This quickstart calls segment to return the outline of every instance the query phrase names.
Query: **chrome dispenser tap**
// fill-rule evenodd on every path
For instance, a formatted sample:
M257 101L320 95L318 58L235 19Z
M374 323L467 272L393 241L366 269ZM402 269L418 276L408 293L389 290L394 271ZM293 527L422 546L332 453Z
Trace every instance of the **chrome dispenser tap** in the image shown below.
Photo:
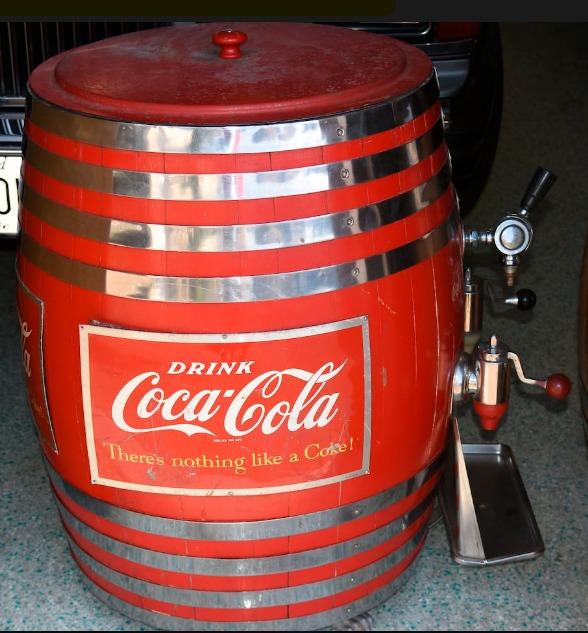
M464 269L464 347L454 369L452 386L453 404L469 400L483 430L496 432L509 407L511 378L515 375L523 383L541 388L553 399L565 399L571 390L571 382L565 375L557 373L543 379L525 377L519 356L495 335L481 341L484 298L489 299L495 308L514 308L523 311L532 309L536 302L535 292L528 289L514 289L520 257L531 246L533 231L528 216L546 194L556 178L548 171L539 167L528 187L517 212L504 216L493 229L484 231L470 230L465 232L465 244L471 246L494 245L498 252L504 278L504 284L495 284L474 275L470 268ZM456 412L452 412L450 428L449 464L444 476L440 498L450 537L454 559L461 564L482 565L533 558L544 549L530 506L519 501L526 498L522 481L516 469L510 448L502 444L478 444L462 445ZM513 514L525 517L524 524L530 527L522 539L517 523L516 540L510 537L514 531L506 519L501 522L502 531L488 522L488 516L504 518ZM504 458L505 454L511 456L510 466ZM497 472L497 481L493 481L492 472Z
M479 417L483 430L496 430L508 408L511 376L511 362L519 380L523 383L539 387L545 391L550 398L558 400L565 399L571 391L571 381L564 375L559 373L553 374L545 379L537 379L527 378L524 374L519 356L493 335L488 340L480 342L472 355L466 353L462 354L454 372L453 385L453 393L454 401L467 400L471 398L474 410Z
M520 311L529 311L536 305L536 295L532 290L525 288L507 294L507 296L490 281L474 276L470 268L466 268L464 274L464 347L467 352L471 353L479 340L481 335L483 316L483 301L485 293L494 306L516 307Z
M565 399L571 390L571 381L562 374L554 374L546 379L532 379L525 377L519 357L493 335L486 341L479 342L482 328L483 300L485 291L494 306L515 307L522 311L531 310L536 302L536 294L530 289L513 290L519 262L519 256L531 246L533 230L528 217L545 196L555 181L555 175L540 166L536 171L520 203L518 212L506 216L499 221L495 228L487 231L470 230L465 232L465 244L476 247L485 244L494 244L500 254L499 260L503 268L505 283L505 288L497 289L492 282L474 276L470 268L464 270L464 349L455 368L453 379L453 401L472 399L473 408L479 417L482 428L489 430L496 430L508 407L512 363L519 381L543 388L552 399Z
M482 231L475 229L466 230L464 234L465 245L476 247L486 244L493 244L499 253L499 261L503 270L505 285L510 288L515 285L521 255L529 249L533 238L533 229L529 219L529 214L536 209L556 180L556 176L549 170L539 167L532 178L522 199L517 212L504 216L493 229Z

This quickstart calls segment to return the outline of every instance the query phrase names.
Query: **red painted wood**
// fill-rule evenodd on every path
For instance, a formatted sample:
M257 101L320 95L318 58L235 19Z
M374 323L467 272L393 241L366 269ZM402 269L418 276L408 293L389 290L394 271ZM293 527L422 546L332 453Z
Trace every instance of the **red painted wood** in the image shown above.
M213 35L213 43L222 48L219 52L219 57L226 59L236 59L242 56L240 46L246 42L248 38L246 34L240 31L228 30L224 30L218 32Z
M198 620L220 622L259 621L300 617L318 613L353 602L381 588L401 575L415 559L424 544L424 539L402 560L387 571L368 582L339 593L332 597L324 598L288 605L249 609L193 608L152 599L131 592L101 577L93 571L74 554L74 558L83 572L100 587L117 598L144 609L177 617L192 618Z
M261 302L188 304L121 298L65 283L19 254L17 270L29 289L44 302L44 356L46 389L59 452L45 451L46 458L61 477L84 494L126 510L152 516L189 521L261 522L330 510L370 498L408 480L443 454L450 400L450 379L462 337L462 242L460 234L436 254L396 274L328 293ZM91 483L80 367L80 325L98 322L131 331L197 334L244 333L289 330L360 317L369 317L371 435L369 473L312 488L257 495L203 496L149 492ZM349 69L350 83L336 75L333 91L325 91L325 77L334 70L344 36L329 27L296 24L294 33L335 33L332 48L326 45L316 65L324 67L320 79L306 69L289 66L268 89L251 95L231 68L253 63L255 46L263 41L279 60L291 45L283 25L276 25L272 38L260 24L243 27L250 39L240 46L242 58L221 59L211 37L219 28L212 25L189 27L195 50L205 49L216 78L200 102L193 101L189 80L172 99L168 80L152 86L146 77L129 81L128 72L138 76L146 66L134 53L121 60L123 47L172 37L167 30L121 37L112 52L99 43L42 64L31 80L34 92L51 103L84 113L140 121L237 123L257 120L266 122L348 109L418 89L430 71L429 61L409 47L376 38L385 59L397 70L386 76L371 73L381 63L372 54L369 69L361 59ZM116 246L74 235L34 216L26 206L21 209L23 231L38 244L73 261L96 267L147 275L202 277L252 276L292 272L363 260L416 241L447 220L456 205L451 186L438 200L410 216L380 228L329 241L268 250L223 252L175 252ZM166 201L107 194L72 186L24 161L26 187L79 214L80 222L89 214L134 222L193 226L238 225L301 219L350 210L406 193L436 176L449 159L444 142L432 155L406 170L356 185L309 194L254 200ZM437 103L415 119L386 132L336 144L300 150L250 154L164 154L113 149L65 138L27 120L26 131L29 140L57 156L100 167L151 173L220 174L287 170L371 156L415 140L439 122L440 109ZM214 558L265 557L302 552L368 535L429 499L438 484L440 472L379 510L322 529L240 541L201 540L146 533L98 516L55 488L56 496L75 517L103 535L155 552ZM83 550L110 568L164 586L212 591L262 591L317 582L359 570L397 550L427 522L429 509L402 533L366 551L321 566L257 576L222 577L164 571L133 562L97 546L72 529L68 532ZM107 592L141 608L195 620L226 622L283 619L318 613L350 603L374 592L401 574L419 552L422 542L404 560L368 582L326 598L262 609L222 609L185 607L138 596L99 578L80 563L84 572ZM99 54L111 62L91 71L90 63ZM368 51L376 40L358 35ZM186 45L173 39L173 56ZM156 453L158 439L144 440ZM293 91L284 98L282 79ZM115 357L112 372L120 371Z
M114 554L96 545L75 530L65 525L66 531L81 549L104 565L119 572L142 580L172 587L208 591L263 591L285 587L294 587L330 579L358 570L390 554L415 536L429 519L432 506L423 515L405 530L381 544L358 554L337 560L328 564L285 572L252 576L244 574L232 576L225 576L181 573L173 570L164 570L145 564L136 563Z
M572 383L568 377L560 373L550 375L547 379L545 390L548 396L553 399L560 400L566 399L571 391Z
M426 111L412 120L389 130L354 140L305 149L253 154L165 154L106 148L67 138L45 130L29 119L25 124L25 133L30 140L41 147L60 156L85 163L116 169L146 172L211 174L220 173L236 173L292 169L358 158L386 151L407 143L423 135L438 122L441 112L439 104L435 103Z
M281 23L231 23L249 36L240 59L221 59L211 38L217 31L227 28L227 23L210 23L142 31L94 43L49 59L34 70L30 80L32 91L61 107L106 118L171 124L222 125L290 120L342 112L399 96L422 84L432 72L430 58L419 50L392 38L325 25Z

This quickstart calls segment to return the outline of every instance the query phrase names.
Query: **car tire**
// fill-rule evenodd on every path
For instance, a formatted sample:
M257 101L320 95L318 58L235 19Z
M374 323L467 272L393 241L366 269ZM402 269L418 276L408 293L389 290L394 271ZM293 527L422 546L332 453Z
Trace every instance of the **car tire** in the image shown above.
M584 431L586 443L588 446L588 235L586 236L581 275L579 303L580 307L579 316L579 335L578 339L579 345L579 375L580 393L582 408L584 419Z
M502 113L503 89L503 74L502 51L498 24L487 24L482 26L482 31L473 55L471 70L463 90L456 96L450 100L450 117L451 121L446 133L447 142L452 156L453 179L460 201L460 208L463 216L473 209L480 196L491 172L498 142Z

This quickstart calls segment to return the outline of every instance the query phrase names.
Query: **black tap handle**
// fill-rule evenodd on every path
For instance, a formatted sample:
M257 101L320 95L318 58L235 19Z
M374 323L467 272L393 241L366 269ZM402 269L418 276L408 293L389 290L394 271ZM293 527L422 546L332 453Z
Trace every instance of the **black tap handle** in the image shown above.
M532 290L528 289L520 289L516 294L518 300L516 306L518 310L523 311L528 311L532 309L535 305L537 300L536 295Z
M520 204L520 209L529 212L533 211L544 198L556 180L556 176L548 170L539 166L529 184Z

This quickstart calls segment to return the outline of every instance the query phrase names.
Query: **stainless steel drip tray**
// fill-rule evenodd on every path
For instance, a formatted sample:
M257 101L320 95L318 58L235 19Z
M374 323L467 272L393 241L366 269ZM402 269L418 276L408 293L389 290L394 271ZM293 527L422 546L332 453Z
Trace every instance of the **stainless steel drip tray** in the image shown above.
M535 558L544 552L544 544L520 474L509 446L502 444L461 444L465 465L484 555L472 556L460 549L460 508L455 479L459 469L449 467L445 473L443 485L440 490L440 498L454 560L460 564L473 566L498 564Z

